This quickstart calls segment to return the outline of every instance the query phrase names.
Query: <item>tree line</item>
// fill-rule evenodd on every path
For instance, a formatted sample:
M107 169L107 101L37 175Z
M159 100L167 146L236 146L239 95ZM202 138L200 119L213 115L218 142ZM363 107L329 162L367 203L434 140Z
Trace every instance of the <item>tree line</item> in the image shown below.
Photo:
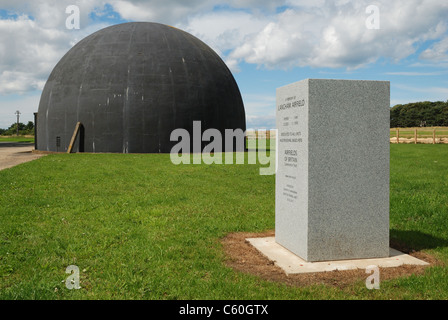
M444 126L448 126L448 99L446 102L440 101L432 102L428 101L403 104L398 104L390 109L390 128L401 127L421 127ZM20 122L19 123L19 135L34 135L34 123L30 120L26 125ZM8 129L0 129L0 135L13 135L17 134L17 123L13 123Z
M19 135L34 135L34 123L30 120L26 125L23 123L19 122L18 125L19 131ZM17 123L13 123L8 129L1 129L0 127L0 135L16 135L17 133Z
M448 100L445 102L442 101L432 102L427 101L396 105L390 109L390 128L401 127L421 127L444 126L448 126Z

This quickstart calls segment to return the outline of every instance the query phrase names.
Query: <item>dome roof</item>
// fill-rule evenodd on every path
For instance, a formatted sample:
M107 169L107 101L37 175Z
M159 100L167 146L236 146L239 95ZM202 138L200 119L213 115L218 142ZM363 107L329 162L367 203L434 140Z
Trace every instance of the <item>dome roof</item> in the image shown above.
M177 142L170 141L170 134L174 129L183 128L193 134L193 121L201 121L202 132L209 128L214 128L224 133L225 129L245 129L245 111L238 87L230 71L220 57L207 45L187 32L158 23L139 22L120 24L105 28L81 40L62 58L51 73L42 93L37 118L37 150L66 151L77 122L81 122L85 129L81 141L85 152L149 153L168 152ZM74 150L81 149L78 141Z

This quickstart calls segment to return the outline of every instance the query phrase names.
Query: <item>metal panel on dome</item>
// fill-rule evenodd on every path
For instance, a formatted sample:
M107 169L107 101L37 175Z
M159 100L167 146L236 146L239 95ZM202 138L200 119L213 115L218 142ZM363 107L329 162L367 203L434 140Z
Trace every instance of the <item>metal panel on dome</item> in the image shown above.
M66 151L77 121L84 125L84 152L149 153L168 153L177 142L169 140L173 129L184 128L192 134L193 121L201 121L202 132L210 128L218 129L224 135L224 129L246 129L244 107L239 89L230 71L220 57L207 45L192 35L181 30L157 23L143 22L131 22L107 27L87 37L74 46L59 62L51 73L42 93L37 118L37 149L47 151ZM56 137L60 137L61 147L56 147Z

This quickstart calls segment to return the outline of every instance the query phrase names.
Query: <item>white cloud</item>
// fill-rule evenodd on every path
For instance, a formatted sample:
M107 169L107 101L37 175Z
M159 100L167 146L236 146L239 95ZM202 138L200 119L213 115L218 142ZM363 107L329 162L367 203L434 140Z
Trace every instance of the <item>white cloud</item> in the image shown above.
M2 0L2 9L10 10L12 12L20 15L25 14L31 17L41 28L48 29L58 29L60 30L65 29L65 21L69 15L65 12L68 5L75 5L79 7L81 20L81 27L86 27L89 21L89 14L98 8L102 8L109 1L105 0L31 0Z
M419 57L430 62L440 63L448 61L448 39L446 35L448 27L448 3L435 0L401 0L393 1L379 0L372 2L380 8L381 29L369 30L364 26L368 15L365 10L368 5L372 4L371 0L357 1L342 0L334 1L322 0L315 2L300 0L233 0L226 2L211 0L168 0L161 3L155 0L54 0L2 0L2 7L20 15L17 19L0 18L0 94L21 93L40 89L57 61L78 41L89 34L108 25L106 23L92 24L89 20L89 14L93 12L101 14L105 4L109 3L124 19L172 24L197 36L217 51L233 71L238 71L238 66L242 61L273 69L303 66L356 69L383 58L398 61L408 57L416 52L421 44L428 40L436 42ZM79 5L81 16L81 30L75 31L65 29L65 7L74 4Z
M110 3L123 18L133 20L164 20L168 22L180 21L183 16L196 9L205 5L211 5L214 1L188 1L171 1L161 5L160 1L84 0L68 0L3 0L2 9L7 10L16 16L0 17L0 95L15 93L21 94L35 90L41 90L52 69L63 55L75 44L83 38L92 33L108 25L104 23L91 23L89 16L92 12L101 14L106 3ZM80 8L81 30L67 30L65 23L67 18L66 7L74 4Z
M211 10L218 1L208 0L191 0L187 1L181 0L169 0L161 2L160 0L110 0L109 2L113 7L116 12L118 12L123 19L135 21L148 21L162 23L172 25L184 20L190 15L205 10Z
M437 61L448 61L448 37L445 37L445 38L437 42L430 48L429 48L422 52L420 56L421 59Z
M231 50L245 42L247 38L260 32L269 21L267 17L254 15L244 11L238 11L225 10L221 11L195 15L189 18L187 22L175 26L194 35L206 43L213 49L225 60L227 57L225 53ZM239 71L237 61L230 59L225 62L231 70L235 72Z
M5 3L6 8L17 14L16 18L6 18L0 19L0 95L16 93L21 94L31 91L42 89L52 69L63 55L77 42L89 34L107 25L103 23L91 24L79 30L68 30L65 25L65 20L68 16L65 11L66 4L73 1L48 2L40 1L22 1L18 0L16 6ZM94 7L86 1L78 1L83 18L87 19L88 13ZM28 8L28 14L21 13L22 8Z
M24 15L16 19L0 20L0 94L11 93L21 93L42 88L42 81L45 81L52 69L55 63L64 54L68 47L69 39L68 35L62 31L55 29L46 29L39 26L35 21Z
M127 1L112 1L112 5L116 12L118 12L121 16L123 18L127 20L142 21L150 21L154 18L155 12L148 8L148 9L142 8L142 5L136 5L131 2Z
M15 93L24 93L29 91L40 90L44 87L44 81L41 81L28 72L18 72L4 71L0 73L0 93L4 94Z
M388 75L405 76L437 76L443 74L442 72L387 72L384 74Z
M350 68L357 68L376 61L382 57L394 61L398 61L416 52L420 44L425 41L441 37L447 30L448 5L431 0L421 1L402 0L393 2L383 1L375 1L380 10L380 30L371 30L366 28L365 22L369 15L364 11L371 1L340 1L336 3L327 1L324 6L304 5L302 1L289 2L300 7L294 7L277 14L263 30L240 45L228 56L230 61L243 61L260 65L270 68L288 68L296 66L328 67L333 68L343 67ZM439 51L445 50L444 42Z

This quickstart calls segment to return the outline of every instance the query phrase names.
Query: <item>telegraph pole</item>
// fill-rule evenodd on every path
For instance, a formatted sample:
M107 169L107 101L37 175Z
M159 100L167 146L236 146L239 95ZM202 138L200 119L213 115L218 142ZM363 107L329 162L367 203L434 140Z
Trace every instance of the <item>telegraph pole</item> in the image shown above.
M16 127L17 131L17 136L19 136L19 122L20 114L21 114L19 110L18 109L15 113L17 116L17 129Z

